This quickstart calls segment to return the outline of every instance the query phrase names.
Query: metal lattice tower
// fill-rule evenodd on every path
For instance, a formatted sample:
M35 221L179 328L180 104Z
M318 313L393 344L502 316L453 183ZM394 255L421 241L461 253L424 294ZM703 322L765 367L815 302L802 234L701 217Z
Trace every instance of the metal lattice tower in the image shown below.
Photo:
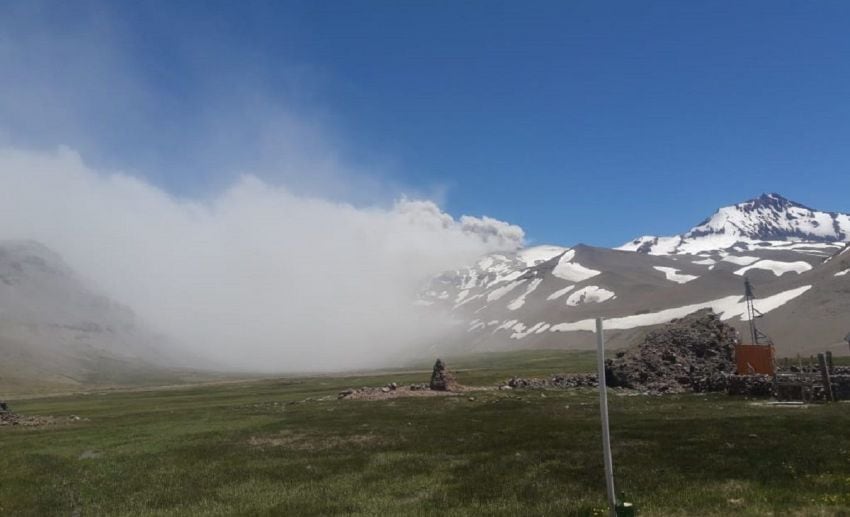
M752 285L747 277L745 279L745 293L747 308L747 314L749 319L750 335L753 345L761 345L759 344L773 345L772 340L765 334L759 330L756 324L756 319L763 317L763 313L756 309L754 303L755 297Z

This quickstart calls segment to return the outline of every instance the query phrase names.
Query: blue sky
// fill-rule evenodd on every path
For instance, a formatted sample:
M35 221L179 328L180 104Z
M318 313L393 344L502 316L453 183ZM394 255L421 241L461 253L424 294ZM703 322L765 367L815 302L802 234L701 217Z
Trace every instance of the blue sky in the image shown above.
M401 193L436 198L451 214L487 215L522 226L533 243L616 245L643 233L668 234L682 232L721 206L773 190L817 208L850 212L850 2L796 2L772 0L761 2L607 2L381 1L341 2L160 2L0 3L0 144L45 148L68 144L95 165L132 171L179 196L202 197L226 184L245 170L305 192L360 203L388 202Z

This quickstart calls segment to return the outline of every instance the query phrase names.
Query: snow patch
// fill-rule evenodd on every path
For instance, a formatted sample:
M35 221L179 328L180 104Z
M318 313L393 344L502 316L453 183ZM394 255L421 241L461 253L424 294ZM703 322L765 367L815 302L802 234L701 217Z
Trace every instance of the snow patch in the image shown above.
M615 249L625 251L629 251L648 250L649 255L668 255L676 253L682 242L682 238L678 236L668 237L643 236Z
M490 292L487 296L487 301L490 302L498 300L517 287L523 284L526 280L518 280L510 283L502 287L497 288Z
M597 286L588 286L577 291L569 296L566 301L566 304L570 306L576 306L589 303L601 303L614 298L616 293Z
M675 268L658 266L654 266L653 269L657 270L664 273L667 280L681 284L684 284L693 280L700 278L695 275L683 274L679 273L679 270Z
M779 277L786 273L791 272L799 274L811 270L812 266L806 262L802 261L792 262L783 262L771 260L761 260L753 264L735 271L736 275L742 276L748 271L755 269L761 269L773 272L775 276Z
M453 310L454 310L464 305L473 301L484 297L483 293L467 297L462 301L456 304L453 308Z
M552 271L552 274L557 277L572 282L580 282L588 279L600 274L602 272L585 267L580 264L571 262L575 255L575 250L568 250L561 258L558 263Z
M703 265L712 266L716 264L715 260L710 258L706 258L704 259L691 262L696 265Z
M514 333L509 337L512 339L522 339L529 335L533 333L538 333L541 328L547 325L545 322L539 322L526 330L524 324L518 324L514 326Z
M497 273L496 277L490 282L484 288L489 288L495 285L505 282L509 282L514 280L523 275L523 270L515 270L517 271L512 271L506 274L501 274Z
M477 263L477 267L482 270L487 270L492 266L495 261L493 257L484 257Z
M508 304L507 308L512 311L516 310L520 308L525 304L525 300L527 296L531 293L542 283L542 279L538 278L531 281L528 286L525 292L521 295L513 300Z
M567 293L571 291L575 288L575 285L571 285L554 292L547 297L548 301L556 300Z
M523 262L526 267L531 267L551 259L558 255L563 253L569 249L567 248L549 245L543 245L525 249L517 253L517 259Z
M747 256L730 256L723 257L722 261L731 263L736 265L745 266L752 264L760 260L759 257Z
M459 303L463 301L464 297L465 299L469 293L469 289L466 289L459 292L455 300L455 303Z
M508 320L499 325L493 332L495 332L499 330L506 330L511 328L520 321L516 320Z
M743 321L747 321L747 311L746 302L742 296L734 295L706 302L663 310L659 312L606 319L604 328L612 330L623 330L662 324L677 318L681 318L699 310L709 308L720 315L722 320L728 320L737 316ZM807 292L813 286L807 285L758 300L757 304L758 309L765 314L783 305ZM553 325L549 330L553 332L590 331L595 331L595 319L588 319L576 322Z

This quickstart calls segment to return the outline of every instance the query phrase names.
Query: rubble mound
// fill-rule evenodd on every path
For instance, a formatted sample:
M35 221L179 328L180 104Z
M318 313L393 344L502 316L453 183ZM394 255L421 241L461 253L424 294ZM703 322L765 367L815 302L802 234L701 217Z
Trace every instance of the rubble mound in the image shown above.
M763 374L756 374L752 375L728 375L726 391L730 395L754 396L759 397L768 397L773 396L774 385L772 376Z
M437 359L433 368L429 386L432 391L453 391L457 386L454 378L447 368L445 364L441 359Z
M73 422L81 420L81 418L73 415L63 419L49 416L25 416L13 412L7 403L0 401L0 427L9 426L31 427L49 425L64 422Z
M609 386L629 388L652 393L666 393L720 391L727 389L728 377L735 373L734 346L738 341L735 329L721 321L718 315L709 310L703 310L677 320L649 333L641 344L634 348L617 353L615 358L606 361L606 380Z
M597 375L593 374L555 374L548 379L512 377L500 385L500 389L505 386L511 389L567 389L587 387L598 387Z

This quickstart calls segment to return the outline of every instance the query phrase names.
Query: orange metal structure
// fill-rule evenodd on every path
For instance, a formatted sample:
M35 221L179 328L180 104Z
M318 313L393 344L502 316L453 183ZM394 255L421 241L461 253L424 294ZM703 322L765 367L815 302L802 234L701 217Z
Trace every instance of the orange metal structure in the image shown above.
M735 345L735 356L737 371L738 375L759 374L775 375L775 366L774 347L771 345Z

